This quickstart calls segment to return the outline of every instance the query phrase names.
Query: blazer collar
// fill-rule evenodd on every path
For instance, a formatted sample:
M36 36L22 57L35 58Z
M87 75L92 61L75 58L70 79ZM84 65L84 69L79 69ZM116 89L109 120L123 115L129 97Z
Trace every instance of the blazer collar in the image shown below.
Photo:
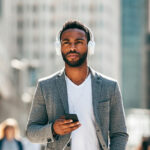
M100 83L102 79L100 75L97 74L97 73L92 67L88 66L90 72L92 77L92 80L96 80L98 83L100 80ZM58 75L59 77L63 77L64 76L65 78L65 68L63 68L59 71Z

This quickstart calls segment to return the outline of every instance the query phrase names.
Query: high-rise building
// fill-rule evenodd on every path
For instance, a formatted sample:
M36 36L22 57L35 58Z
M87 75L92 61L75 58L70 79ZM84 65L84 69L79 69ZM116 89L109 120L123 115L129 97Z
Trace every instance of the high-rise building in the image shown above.
M0 97L1 97L0 99L8 99L13 96L14 91L13 91L11 81L12 81L12 77L10 72L11 70L10 63L9 65L10 59L11 61L9 50L8 52L9 42L7 41L10 41L8 34L9 28L8 30L7 25L8 21L7 23L5 19L6 18L8 17L4 10L3 5L2 7L3 2L4 1L0 0L0 84L1 82L0 87ZM9 4L8 7L9 9ZM11 90L12 92L10 92Z
M81 21L92 29L95 38L96 44L96 48L95 55L89 58L90 64L96 69L102 73L109 76L114 78L120 81L121 74L120 73L121 56L120 51L120 1L104 1L94 0L94 4L92 0L85 0L81 1L77 0L75 4L73 1L61 0L57 0L53 1L45 0L46 1L40 0L35 2L34 0L27 1L23 0L15 0L12 2L9 0L5 1L9 1L9 5L11 5L11 19L10 17L11 26L9 26L12 35L11 42L11 48L13 48L13 52L12 56L20 60L26 66L23 71L21 75L23 79L21 79L20 84L25 88L19 88L18 92L22 89L21 93L27 90L26 86L27 87L34 86L36 82L37 78L48 75L57 70L61 68L62 64L61 57L56 56L54 44L56 35L59 30L66 21L70 19L75 19Z
M2 14L2 0L0 0L0 18Z
M145 107L146 98L145 97L145 80L144 82L145 74L145 52L146 48L145 46L147 30L147 0L122 0L122 87L124 102L126 108L134 108Z
M146 52L147 56L147 59L146 63L147 61L146 70L147 68L146 73L146 81L147 79L146 86L146 91L147 97L146 95L147 100L146 98L147 109L148 107L150 110L150 31L147 36L147 54Z
M146 50L147 54L146 52L147 59L145 60L147 60L146 63L147 63L146 68L146 91L147 97L146 95L147 100L146 103L148 108L150 109L150 0L148 0L148 10L147 14L148 18L148 27L147 42L147 52Z
M148 31L150 34L150 0L148 0L148 6L147 4L148 8L147 14L148 18Z

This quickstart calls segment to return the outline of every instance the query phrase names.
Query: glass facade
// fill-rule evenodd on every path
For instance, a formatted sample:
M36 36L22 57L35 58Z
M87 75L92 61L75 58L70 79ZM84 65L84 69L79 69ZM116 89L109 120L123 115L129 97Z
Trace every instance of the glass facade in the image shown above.
M2 15L2 0L0 0L0 18Z
M147 63L146 67L147 71L147 83L146 81L147 84L146 89L147 87L147 92L146 90L147 96L147 107L150 108L150 32L147 37L147 43L148 47L147 54Z
M146 34L146 26L147 24L146 19L146 15L147 11L146 8L147 0L122 0L122 90L125 108L137 108L141 107L142 95L142 80L143 76L142 69L142 54L144 50Z

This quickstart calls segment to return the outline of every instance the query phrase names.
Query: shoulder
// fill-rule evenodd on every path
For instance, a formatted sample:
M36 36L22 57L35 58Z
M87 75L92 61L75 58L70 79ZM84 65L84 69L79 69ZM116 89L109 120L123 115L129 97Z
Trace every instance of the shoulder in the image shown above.
M4 139L0 139L0 145L2 143Z
M92 75L95 76L93 77L101 81L106 84L109 84L112 85L110 84L115 85L117 84L117 80L103 74L99 72L94 70L94 69L91 68Z
M1 149L3 141L3 139L0 139L0 149Z
M1 138L0 141L1 142L3 142L5 138Z
M45 77L39 79L38 81L40 84L44 84L48 82L52 82L55 81L56 78L63 73L64 69L63 69L61 70L60 70L56 72L49 76Z
M96 71L94 71L93 78L94 76L94 80L97 80L95 81L101 84L98 84L102 87L101 90L101 91L103 94L104 95L109 95L111 93L112 96L115 92L117 88L118 90L119 86L117 80L116 80L112 78L102 74Z

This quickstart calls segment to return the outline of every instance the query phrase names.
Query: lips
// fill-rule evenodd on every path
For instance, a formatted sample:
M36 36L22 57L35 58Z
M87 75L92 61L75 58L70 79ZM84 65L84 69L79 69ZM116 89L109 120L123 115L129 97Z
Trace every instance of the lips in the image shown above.
M71 53L66 56L73 59L75 58L80 56L79 55L75 53Z

